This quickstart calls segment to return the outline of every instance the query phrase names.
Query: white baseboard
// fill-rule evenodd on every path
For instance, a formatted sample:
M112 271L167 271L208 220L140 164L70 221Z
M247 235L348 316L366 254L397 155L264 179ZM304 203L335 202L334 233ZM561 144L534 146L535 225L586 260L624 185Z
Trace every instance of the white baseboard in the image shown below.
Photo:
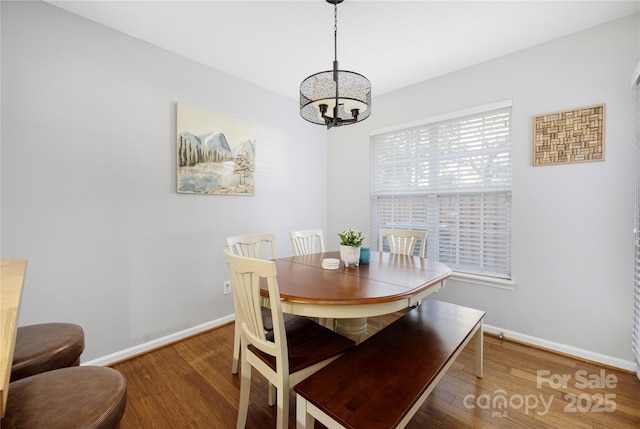
M89 361L80 363L84 366L107 366L153 350L180 340L222 325L235 320L235 315L233 314L172 334L117 352Z
M635 362L609 356L546 340L497 327L490 325L484 324L483 329L487 332L543 348L609 366L640 374L640 368ZM233 321L236 317L232 314L158 339L157 339L86 362L82 362L82 365L107 366L147 352Z
M505 337L553 351L583 359L632 372L640 372L638 366L634 361L630 361L593 352L566 345L511 331L490 325L484 324L483 329L487 332L498 335L502 335Z

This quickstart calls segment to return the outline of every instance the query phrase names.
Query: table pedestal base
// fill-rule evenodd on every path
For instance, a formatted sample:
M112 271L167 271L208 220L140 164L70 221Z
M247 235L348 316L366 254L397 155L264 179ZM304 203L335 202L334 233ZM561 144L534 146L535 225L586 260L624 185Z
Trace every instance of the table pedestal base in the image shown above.
M367 318L348 318L342 319L336 319L336 326L335 330L337 333L353 340L358 344L366 337L367 333Z

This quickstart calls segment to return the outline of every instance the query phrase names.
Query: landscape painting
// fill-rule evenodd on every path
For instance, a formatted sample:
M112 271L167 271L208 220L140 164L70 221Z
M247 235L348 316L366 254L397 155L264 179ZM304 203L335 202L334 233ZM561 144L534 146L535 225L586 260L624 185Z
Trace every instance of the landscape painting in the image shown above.
M254 175L255 167L255 131L250 124L242 120L178 102L176 127L177 133L177 193L232 195L255 195Z

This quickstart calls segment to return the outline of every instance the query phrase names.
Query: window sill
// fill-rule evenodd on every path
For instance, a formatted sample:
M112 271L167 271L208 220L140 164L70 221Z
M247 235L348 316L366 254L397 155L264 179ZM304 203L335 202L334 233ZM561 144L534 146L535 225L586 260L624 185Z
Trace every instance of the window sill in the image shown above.
M483 276L464 273L457 272L453 272L449 278L451 280L452 280L479 285L493 287L508 290L514 290L517 283L513 280L501 279L493 277Z

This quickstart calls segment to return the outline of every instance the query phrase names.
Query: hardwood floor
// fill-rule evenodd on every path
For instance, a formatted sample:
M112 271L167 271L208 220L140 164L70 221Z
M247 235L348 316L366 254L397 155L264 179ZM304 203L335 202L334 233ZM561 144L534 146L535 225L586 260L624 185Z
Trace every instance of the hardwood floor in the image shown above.
M406 428L570 428L619 429L640 427L640 382L634 374L596 365L485 334L484 351L484 379L477 379L474 374L473 341L468 345ZM229 324L112 366L126 376L128 389L128 404L120 429L160 428L235 428L240 376L231 374L231 360L233 340L233 324ZM247 428L273 428L275 424L275 408L267 406L267 382L254 370ZM295 398L292 391L289 427L295 429ZM378 317L369 319L369 333L377 332ZM397 315L387 315L384 324L390 323ZM316 428L324 427L317 423Z

